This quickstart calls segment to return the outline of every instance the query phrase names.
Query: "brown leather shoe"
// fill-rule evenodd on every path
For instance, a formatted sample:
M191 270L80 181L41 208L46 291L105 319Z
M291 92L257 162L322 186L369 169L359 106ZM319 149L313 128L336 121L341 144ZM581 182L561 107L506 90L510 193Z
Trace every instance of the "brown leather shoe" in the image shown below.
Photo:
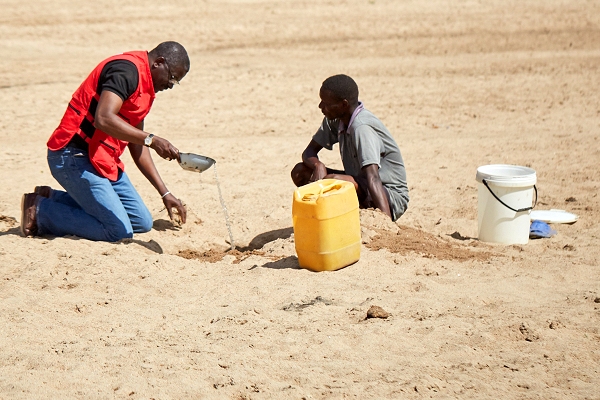
M30 236L34 236L37 234L36 211L36 200L39 194L35 193L28 193L23 195L21 203L21 223L20 227L22 235L26 237Z
M49 186L36 186L33 192L40 196L47 198L50 198L51 193L53 189Z

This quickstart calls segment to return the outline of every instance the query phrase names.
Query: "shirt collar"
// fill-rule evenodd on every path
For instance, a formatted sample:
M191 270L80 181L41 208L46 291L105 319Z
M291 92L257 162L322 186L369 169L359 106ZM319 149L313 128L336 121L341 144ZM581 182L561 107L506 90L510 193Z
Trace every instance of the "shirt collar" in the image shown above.
M359 101L357 107L354 111L349 121L348 127L351 126L355 118L364 108L363 103ZM346 133L347 131L347 127L345 127L343 121L342 123L341 119L338 128L338 134Z

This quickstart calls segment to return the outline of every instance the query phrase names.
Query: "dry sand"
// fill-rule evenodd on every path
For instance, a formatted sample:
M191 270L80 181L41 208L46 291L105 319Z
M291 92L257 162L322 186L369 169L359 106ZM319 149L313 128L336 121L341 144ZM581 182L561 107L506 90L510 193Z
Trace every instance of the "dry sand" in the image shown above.
M404 1L390 0L304 1L99 1L93 2L4 0L0 20L0 180L0 398L5 399L246 399L431 398L600 399L599 170L600 2L579 0ZM72 92L99 60L121 51L151 48L163 40L178 40L189 50L193 69L175 90L160 93L145 126L148 131L169 139L181 150L215 157L237 247L232 253L212 169L199 175L156 157L156 164L171 191L187 202L189 222L180 228L169 222L158 195L125 156L126 170L155 216L154 230L119 243L98 243L71 237L24 238L19 235L20 195L41 184L56 186L45 161L45 142L58 123ZM395 224L370 209L360 213L364 244L359 263L333 273L314 273L298 267L291 226L292 183L288 174L321 121L317 92L324 78L343 72L357 79L364 104L384 121L400 145L406 163L411 199L408 212ZM511 247L477 241L477 166L496 163L524 165L537 170L540 209L563 208L581 217L574 225L554 225L558 235ZM371 306L381 307L390 317L365 319ZM324 154L325 162L340 167L336 151Z

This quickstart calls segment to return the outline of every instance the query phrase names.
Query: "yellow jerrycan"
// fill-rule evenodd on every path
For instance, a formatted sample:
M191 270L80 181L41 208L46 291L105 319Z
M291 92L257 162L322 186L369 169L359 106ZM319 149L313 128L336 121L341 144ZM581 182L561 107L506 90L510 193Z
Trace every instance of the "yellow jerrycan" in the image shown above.
M324 179L295 189L292 209L295 246L300 267L316 271L331 271L345 267L358 261L360 256L361 239L359 205L354 185L347 181L332 179Z

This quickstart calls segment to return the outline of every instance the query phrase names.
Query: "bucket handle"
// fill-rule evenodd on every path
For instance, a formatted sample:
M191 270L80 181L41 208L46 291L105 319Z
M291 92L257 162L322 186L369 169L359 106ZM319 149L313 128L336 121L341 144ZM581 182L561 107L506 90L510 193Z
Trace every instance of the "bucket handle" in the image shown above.
M519 209L515 209L509 206L502 201L492 190L489 186L485 178L481 180L484 185L494 197L497 200L503 205L509 209L517 213L531 210L537 205L538 195L536 185L533 185L533 186L535 193L535 201L533 206Z

